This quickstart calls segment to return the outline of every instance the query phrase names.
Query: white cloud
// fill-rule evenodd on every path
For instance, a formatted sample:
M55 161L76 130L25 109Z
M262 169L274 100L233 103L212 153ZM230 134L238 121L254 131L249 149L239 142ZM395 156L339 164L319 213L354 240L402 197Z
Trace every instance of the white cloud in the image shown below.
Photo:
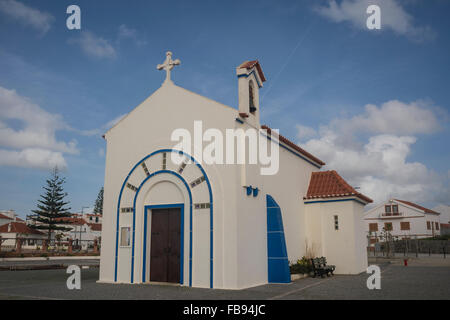
M108 130L118 123L118 122L124 118L127 114L121 114L107 123L102 127L103 129Z
M411 135L432 133L440 129L440 125L437 116L430 105L421 101L406 103L396 100L392 100L382 104L380 107L372 104L365 105L365 113L349 118L343 118L331 120L330 125L320 130L331 130L335 132L339 132L337 139L340 143L350 144L355 142L355 133L378 134Z
M336 23L345 22L349 22L358 29L367 30L366 21L369 15L366 12L367 7L374 4L379 6L381 10L381 31L388 29L399 35L406 36L412 40L421 41L432 39L435 37L435 33L430 27L414 26L414 17L407 13L404 9L396 0L344 0L339 3L334 0L329 0L328 5L315 7L314 11Z
M99 128L88 130L84 130L70 129L80 134L86 136L92 136L99 135L103 134L111 128L123 118L128 114L122 114L106 123Z
M317 133L316 130L310 127L298 124L296 125L297 131L297 138L301 141L303 141L305 139L314 137Z
M0 144L1 158L0 165L7 165L26 166L42 168L47 166L49 168L55 165L62 167L66 166L62 153L74 154L78 154L79 150L77 149L75 140L68 142L56 140L56 132L59 130L69 130L70 128L63 120L60 115L48 113L39 106L28 99L17 94L16 91L0 87Z
M61 169L67 168L67 164L61 152L55 152L48 150L44 149L32 148L28 148L20 151L15 151L0 149L0 166L11 166L31 168L46 169L50 169L56 166Z
M0 0L0 11L12 18L16 20L21 22L22 24L30 26L44 34L49 30L54 19L54 17L49 13L40 11L36 9L30 7L18 1L14 0Z
M89 31L82 31L80 35L75 38L69 39L69 44L79 45L84 53L89 56L97 58L114 58L117 56L116 51L110 42L96 35Z
M117 40L119 42L123 40L128 39L132 40L137 44L135 45L141 46L146 44L148 43L144 40L140 39L138 36L137 30L134 29L129 27L124 24L123 24L119 26Z
M433 132L439 127L437 118L429 108L417 102L408 104L394 100L384 103L379 107L372 105L366 106L366 112L349 119L334 119L327 125L321 127L318 136L309 140L303 144L304 148L327 163L326 168L338 170L354 186L360 186L360 191L372 198L377 202L382 201L389 197L397 197L419 202L433 201L443 193L448 193L442 179L438 174L421 163L407 161L413 146L417 139L414 135ZM367 139L362 138L369 133Z

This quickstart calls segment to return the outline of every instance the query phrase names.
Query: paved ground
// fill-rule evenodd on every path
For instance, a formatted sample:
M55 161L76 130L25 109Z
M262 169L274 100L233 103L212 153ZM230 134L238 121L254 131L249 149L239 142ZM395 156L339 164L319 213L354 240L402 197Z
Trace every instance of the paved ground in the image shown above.
M428 266L415 265L406 267L394 264L382 264L381 290L368 290L366 286L367 274L363 274L355 276L335 276L325 279L305 278L286 285L265 285L240 291L189 288L177 286L149 285L127 285L97 284L98 268L82 269L82 290L68 290L66 286L67 274L62 270L4 271L0 271L0 299L195 299L225 299L229 300L236 299L380 299L450 299L450 266Z
M45 269L66 268L70 265L87 266L93 266L91 267L99 266L99 259L97 258L95 259L72 259L42 260L36 260L32 261L28 260L22 261L0 261L0 271L5 270L20 270ZM2 277L0 273L0 280ZM1 279L0 281L0 288L1 286Z

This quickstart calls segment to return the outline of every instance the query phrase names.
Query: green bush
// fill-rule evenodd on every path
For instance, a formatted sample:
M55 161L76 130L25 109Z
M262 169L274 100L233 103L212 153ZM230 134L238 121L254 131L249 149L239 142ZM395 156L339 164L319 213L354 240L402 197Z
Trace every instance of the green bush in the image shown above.
M297 260L297 262L293 264L290 265L290 273L293 274L306 274L311 272L312 270L312 268L310 260L303 256L301 259Z

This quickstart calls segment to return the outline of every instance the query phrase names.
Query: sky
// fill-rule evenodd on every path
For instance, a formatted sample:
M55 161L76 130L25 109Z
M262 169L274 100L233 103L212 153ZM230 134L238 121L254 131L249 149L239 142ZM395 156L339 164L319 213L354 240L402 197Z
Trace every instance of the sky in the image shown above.
M267 80L260 92L261 122L279 130L284 135L327 163L323 170L334 169L361 192L378 202L391 197L408 200L430 207L450 203L450 150L449 146L450 76L450 2L445 0L247 1L148 1L138 0L126 1L0 0L0 180L0 210L13 209L23 217L35 207L51 168L58 165L66 179L65 187L72 210L76 212L92 207L104 180L105 144L101 134L160 87L165 75L155 67L164 61L166 51L170 50L182 62L171 74L175 84L237 109L237 80L234 69L243 61L259 59ZM69 30L66 25L68 5L77 4L81 10L81 30ZM381 29L368 29L366 7L377 3L381 12Z

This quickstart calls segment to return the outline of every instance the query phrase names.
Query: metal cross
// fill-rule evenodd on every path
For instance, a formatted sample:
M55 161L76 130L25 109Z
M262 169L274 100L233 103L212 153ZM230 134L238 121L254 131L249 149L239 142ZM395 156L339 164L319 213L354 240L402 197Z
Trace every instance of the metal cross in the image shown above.
M157 69L160 70L164 69L166 72L166 77L165 82L171 82L171 71L175 65L179 65L181 63L179 59L173 60L172 59L172 52L168 51L166 54L166 58L163 64L159 64L157 65Z

